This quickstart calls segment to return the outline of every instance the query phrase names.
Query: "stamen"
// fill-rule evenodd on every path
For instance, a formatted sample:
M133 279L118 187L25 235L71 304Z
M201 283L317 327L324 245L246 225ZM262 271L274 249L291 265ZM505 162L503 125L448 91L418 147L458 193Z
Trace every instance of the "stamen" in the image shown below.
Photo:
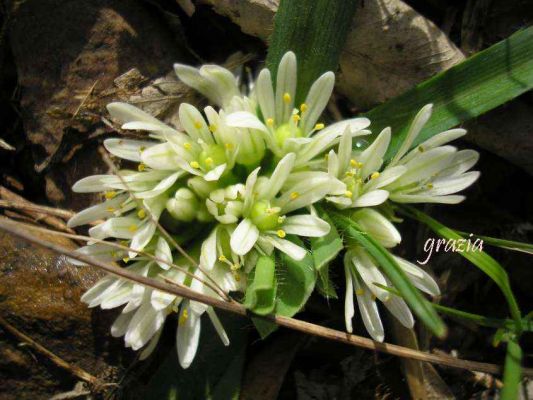
M281 238L285 238L286 234L287 233L283 230L281 229L277 231L277 236Z
M180 325L184 325L186 322L188 318L188 313L187 309L184 309L181 314L179 318L178 324Z
M241 280L240 275L240 274L235 271L233 274L235 281L239 282Z
M227 259L224 255L220 255L218 258L218 259L220 262L224 262L228 260Z
M131 224L133 225L130 225L128 229L130 232L134 232L137 231L138 228L136 224Z
M352 159L350 160L350 164L353 168L357 167L358 163L356 160Z
M145 149L146 151L146 147L144 146L140 146L139 151L141 154Z
M423 146L422 145L418 146L419 153L420 152L424 152L425 150Z
M307 111L308 107L309 106L305 103L303 103L300 105L300 109L301 113L305 113L303 112Z
M362 289L358 289L356 290L355 291L356 295L360 296L364 295L364 290Z
M116 197L117 193L116 191L109 191L105 192L105 198L109 200L110 199L114 199L112 198Z
M209 124L209 129L212 133L216 131L217 130L217 126L212 124L210 126Z
M125 257L122 259L124 263L128 263L130 260L130 258L129 257Z
M434 187L435 186L431 183L428 183L427 186L428 189L433 189Z
M267 126L272 127L274 124L274 119L272 118L268 118L266 121Z
M291 95L287 92L283 94L283 100L286 104L290 103L291 99Z
M144 209L140 209L137 213L137 215L140 219L144 219L146 216L146 211Z
M293 192L290 194L290 198L293 200L297 199L300 195L298 192Z
M352 171L348 171L344 173L346 174L345 175L348 177L352 177L356 174Z
M111 213L115 211L115 208L114 207L110 207L110 206L106 208L107 213L108 212L112 212Z
M370 177L370 179L375 180L373 179L377 179L380 175L381 174L377 171L375 172L373 172Z
M201 122L200 121L196 121L194 122L194 126L196 129L200 129L202 126Z
M211 166L214 162L214 161L211 157L207 157L205 160L206 165Z
M236 271L236 270L240 269L240 265L237 263L233 263L235 264L232 264L230 268L232 271Z
M316 130L320 130L324 128L325 127L324 123L317 123L314 128Z
M138 166L138 170L139 172L143 172L146 168L146 165L144 163L140 163Z
M195 169L199 169L200 168L200 164L196 161L191 161L190 164L191 167Z
M348 198L352 198L353 194L351 191L347 190L344 194L346 198L347 197Z
M183 146L186 150L190 150L192 148L192 144L188 142L187 142L183 144Z
M234 149L234 145L231 143L227 143L226 142L225 147L228 150L232 150Z
M298 120L299 122L301 118L300 117L298 114L294 114L292 117L294 122L297 123L298 123Z
M279 216L277 220L278 224L282 224L285 221L286 217L287 216Z

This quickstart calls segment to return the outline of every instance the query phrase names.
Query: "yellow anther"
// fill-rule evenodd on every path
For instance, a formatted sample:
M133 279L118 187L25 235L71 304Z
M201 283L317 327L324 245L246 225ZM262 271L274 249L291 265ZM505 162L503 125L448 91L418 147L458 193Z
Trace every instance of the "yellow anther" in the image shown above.
M377 179L380 175L381 174L377 171L376 171L372 173L370 177L370 179L375 180L373 179Z
M137 231L138 228L136 224L133 224L129 226L128 229L130 232L134 232Z
M308 105L306 103L302 103L300 106L300 110L303 114L308 108Z
M106 192L105 193L105 198L109 200L109 199L113 199L117 194L117 192L115 191L108 191Z
M145 149L146 151L146 147L144 146L140 146L139 151L141 154Z
M140 209L139 211L138 209L137 215L140 219L144 219L146 216L146 211L144 209Z
M348 198L352 198L353 194L351 191L347 190L344 194L344 196Z
M141 172L145 170L146 169L146 165L144 163L140 163L138 166L138 171Z
M129 246L129 242L127 240L123 240L119 242L121 243L120 244L123 246Z
M196 161L191 161L190 164L191 167L196 169L200 168L200 164Z
M268 118L266 121L267 126L272 127L274 124L274 119L272 118Z
M217 126L212 124L210 126L209 124L209 129L211 132L215 132L217 130Z
M237 263L233 263L235 264L232 264L230 268L232 271L236 271L236 270L240 269L240 265Z
M288 104L289 102L290 104L291 99L291 95L287 92L283 94L283 101Z
M126 263L130 261L130 258L128 257L124 257L123 259L123 263L124 262Z
M363 183L363 179L362 178L358 178L356 181L357 184L362 184Z
M424 152L425 150L423 146L422 145L418 146L419 153L420 152Z
M277 220L278 224L282 224L286 218L285 216L279 216Z
M205 160L205 163L209 166L211 166L214 162L214 161L211 157L207 157Z
M183 146L186 150L190 150L192 148L192 144L188 142L187 142L183 144Z
M294 114L292 117L294 122L297 123L301 119L299 115L298 114Z
M188 313L187 309L184 309L181 314L179 318L178 324L180 325L184 325L186 322L188 318Z
M228 150L232 150L234 149L234 145L231 143L227 143L226 142L225 147Z
M433 189L434 185L432 183L428 183L427 186L428 189Z
M324 156L324 159L327 161L329 159L329 155L327 152Z
M200 129L202 127L202 123L200 121L196 121L194 122L194 126L196 129Z
M241 274L239 274L236 272L235 271L234 276L235 281L239 282L241 280L240 275Z
M265 211L267 214L272 214L276 211L274 210L273 209L269 207L270 208L266 208Z
M116 258L118 255L119 254L115 251L111 251L110 254L112 258Z
M115 210L115 208L111 207L107 207L106 210L108 212L114 212Z
M286 232L283 230L281 229L277 231L277 236L281 238L284 238L286 236Z
M326 126L322 123L317 123L314 128L316 130L320 130L324 128Z
M362 162L358 162L356 166L359 170L360 169L363 167L363 163Z
M348 177L352 177L354 176L354 172L350 171L347 171L346 173L345 171L345 175Z
M362 289L358 289L356 290L355 291L356 295L360 296L364 295L364 290Z
M356 160L352 159L351 158L350 163L351 167L355 168L356 166L357 168L358 162Z
M297 192L294 192L290 193L290 197L293 201L294 200L298 198L300 194Z
M371 295L371 299L374 301L375 301L377 297L376 296L376 295L372 293Z
M220 255L218 258L218 259L220 262L224 262L228 260L227 259L224 255Z

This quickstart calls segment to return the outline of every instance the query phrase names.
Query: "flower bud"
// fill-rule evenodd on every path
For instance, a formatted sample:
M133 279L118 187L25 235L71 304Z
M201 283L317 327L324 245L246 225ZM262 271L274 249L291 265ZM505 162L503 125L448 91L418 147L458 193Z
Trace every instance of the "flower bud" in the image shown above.
M191 190L185 188L181 188L176 191L174 198L169 199L166 204L166 208L173 217L180 221L186 222L190 222L195 219L199 205L198 200L196 196Z

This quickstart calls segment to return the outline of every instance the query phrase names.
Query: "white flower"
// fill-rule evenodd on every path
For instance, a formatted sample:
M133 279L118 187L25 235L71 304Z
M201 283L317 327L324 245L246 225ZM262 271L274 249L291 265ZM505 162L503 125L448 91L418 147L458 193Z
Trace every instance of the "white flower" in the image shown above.
M295 161L294 153L289 153L279 162L270 178L262 177L258 179L259 168L255 169L248 177L245 186L242 213L242 219L232 234L230 244L233 251L239 255L246 255L257 243L267 248L276 248L295 259L300 260L305 256L306 250L284 238L288 234L310 237L318 237L326 235L330 228L328 223L313 215L309 214L286 216L289 212L306 207L322 199L325 195L339 186L343 187L342 183L332 179L325 180L318 176L307 181L294 184L278 197L276 197L286 182Z
M352 332L352 319L355 315L353 296L356 295L359 310L366 329L373 339L377 341L384 341L384 332L377 305L376 299L381 301L386 307L405 327L412 328L414 321L411 311L403 299L394 293L394 287L383 273L377 263L367 252L364 248L358 245L350 245L344 256L344 265L346 280L345 315L346 330ZM394 226L378 212L372 209L363 209L352 214L352 218L371 236L386 247L393 247L400 242L401 236ZM394 256L395 260L414 286L435 297L440 294L439 288L431 276L419 267L399 257Z
M413 121L403 143L388 167L403 166L408 170L400 178L389 184L384 188L390 192L390 199L395 202L406 203L442 203L453 204L461 202L465 197L456 193L472 185L479 177L480 173L476 171L466 172L474 166L480 155L474 150L465 150L459 151L454 147L445 144L464 135L466 131L462 129L454 129L439 133L408 152L409 149L430 117L433 105L429 104L422 108Z

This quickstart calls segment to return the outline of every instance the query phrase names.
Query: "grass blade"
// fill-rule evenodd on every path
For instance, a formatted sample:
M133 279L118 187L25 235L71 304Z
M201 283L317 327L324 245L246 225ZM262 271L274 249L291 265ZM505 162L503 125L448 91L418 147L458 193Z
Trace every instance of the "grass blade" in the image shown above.
M436 336L443 338L446 334L446 326L438 315L430 302L423 297L419 290L415 288L389 252L369 235L362 230L356 223L349 218L337 212L332 212L330 215L335 223L340 227L345 236L352 238L368 251L381 267L387 276L414 313Z
M507 273L499 263L486 253L480 250L464 249L466 250L458 253L466 258L491 278L499 287L507 301L510 312L516 324L517 333L521 332L522 328L520 311L513 293L511 289L509 279ZM445 226L428 215L420 211L413 207L404 205L399 209L408 216L417 220L423 223L440 236L446 239L459 240L464 238L459 233Z
M463 62L441 73L399 96L375 108L365 115L372 121L372 131L376 134L389 125L394 135L388 151L387 158L395 154L405 135L412 119L422 106L429 103L434 103L433 114L413 146L436 134L482 114L508 101L533 88L533 26L517 32L508 38L474 55Z
M497 238L487 236L477 235L472 235L476 238L483 240L484 244L487 244L509 250L521 252L528 254L533 255L533 244ZM464 237L468 237L469 233L457 231L457 232Z

